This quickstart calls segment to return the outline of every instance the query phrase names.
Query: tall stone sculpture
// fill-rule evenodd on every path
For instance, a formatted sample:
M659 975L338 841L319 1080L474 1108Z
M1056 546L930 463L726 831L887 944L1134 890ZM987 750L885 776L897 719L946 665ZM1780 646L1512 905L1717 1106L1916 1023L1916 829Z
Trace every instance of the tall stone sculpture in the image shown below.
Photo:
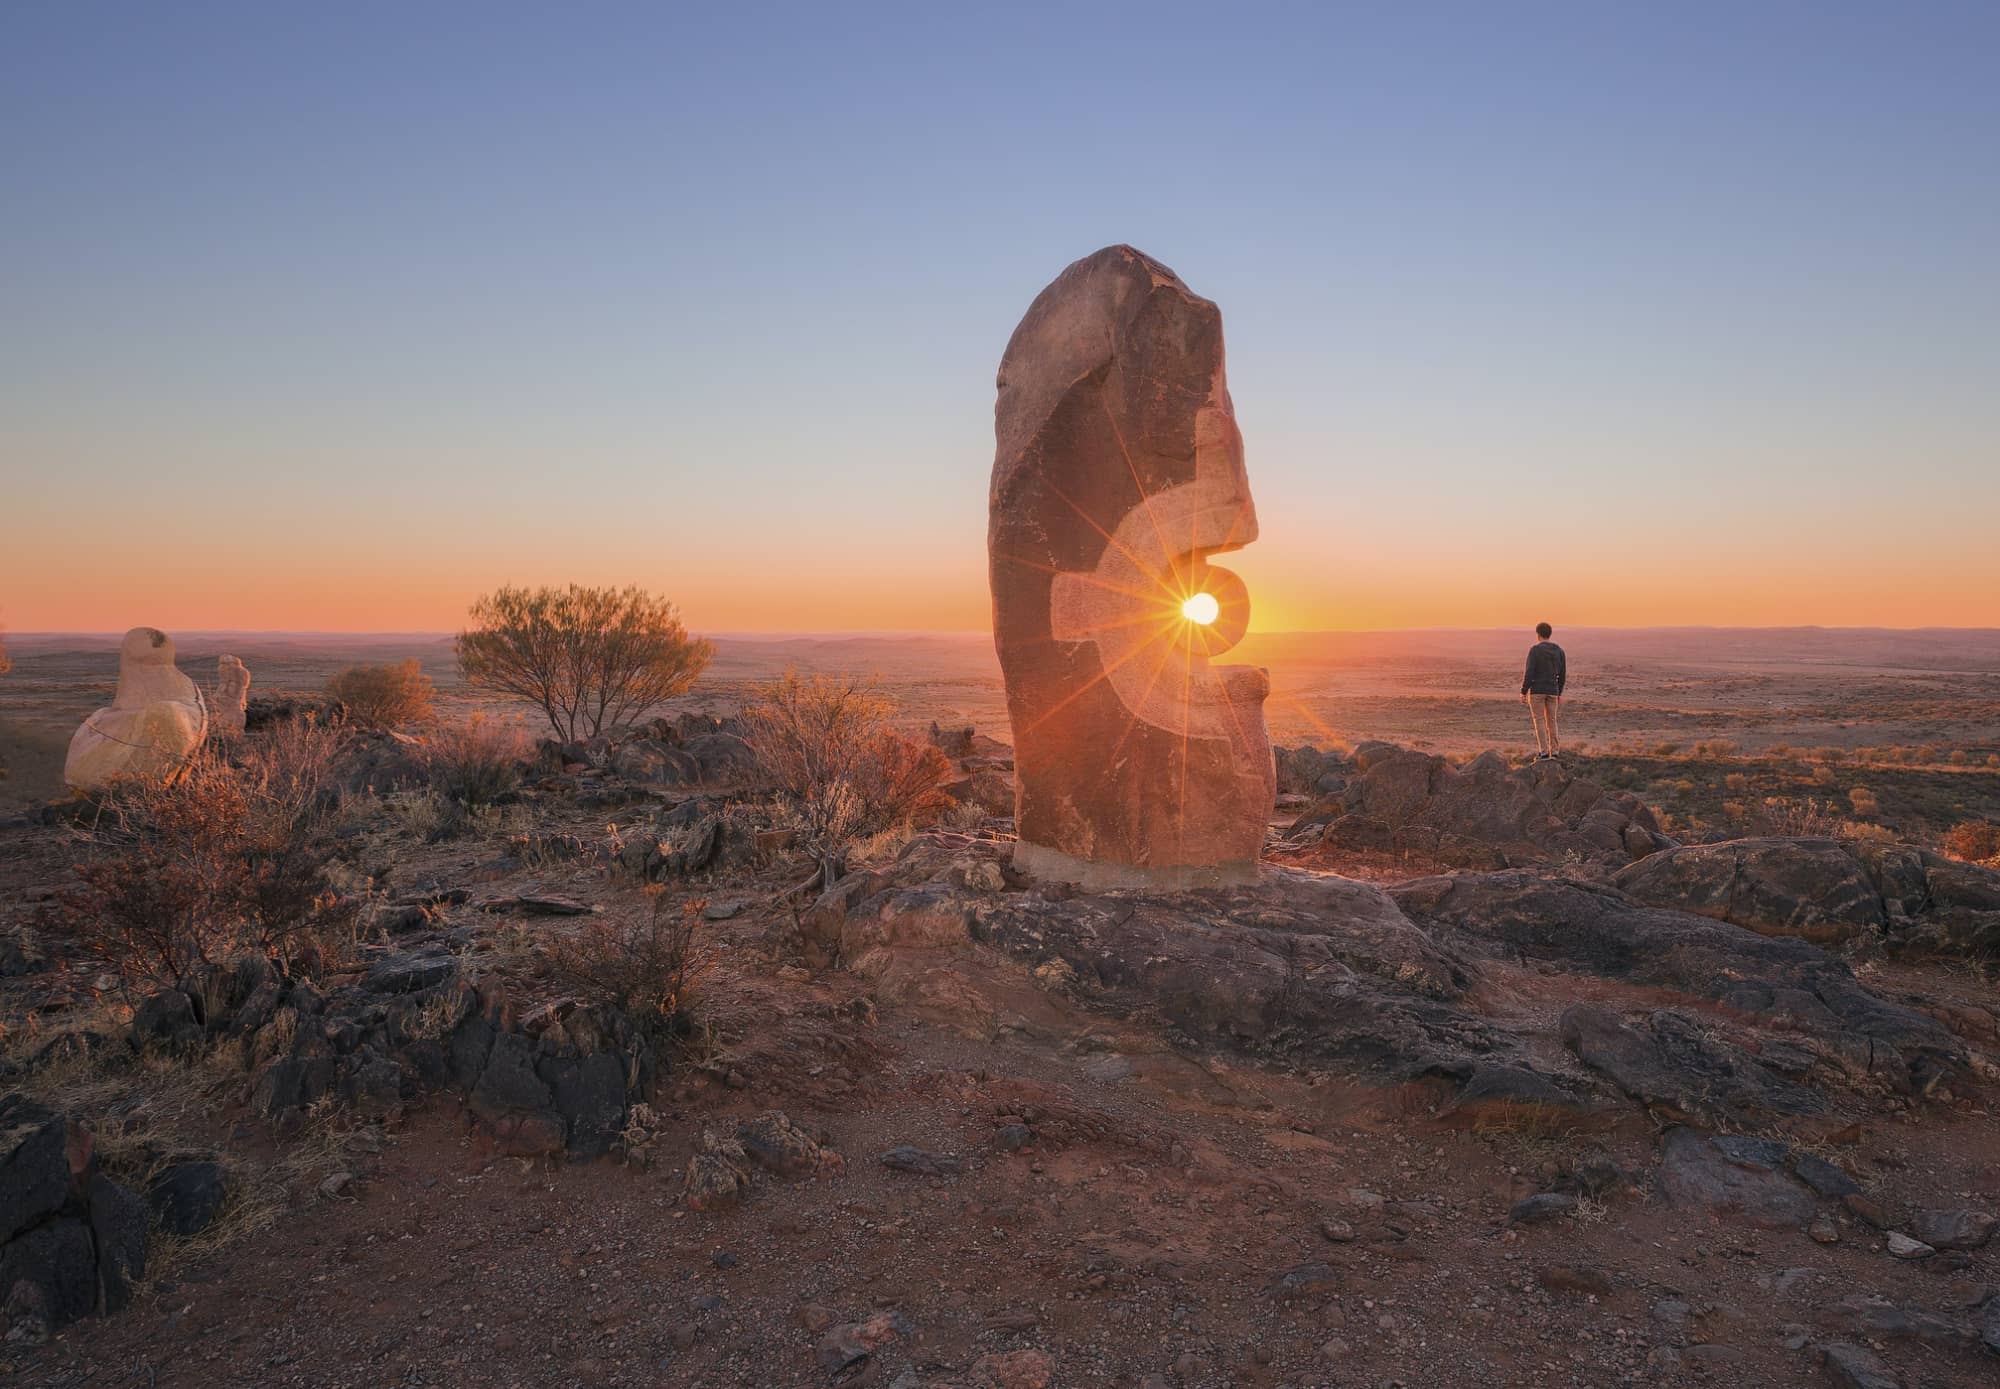
M166 776L183 767L200 746L207 732L207 713L203 699L194 682L176 668L173 639L155 629L143 627L128 631L121 645L118 686L112 704L95 712L77 730L68 749L64 772L66 783L79 790L98 790L120 779Z
M227 739L241 736L246 729L247 697L251 677L245 665L236 656L225 654L218 658L217 678L211 705L214 732L219 737Z
M1240 579L1208 559L1254 540L1257 524L1226 379L1220 312L1159 263L1129 246L1112 246L1071 265L1037 297L1013 335L1000 365L989 523L989 555L995 634L1014 735L1018 790L1016 866L1031 874L1098 887L1181 888L1252 879L1274 801L1275 771L1263 713L1269 678L1259 668L1211 665L1248 627L1248 596Z

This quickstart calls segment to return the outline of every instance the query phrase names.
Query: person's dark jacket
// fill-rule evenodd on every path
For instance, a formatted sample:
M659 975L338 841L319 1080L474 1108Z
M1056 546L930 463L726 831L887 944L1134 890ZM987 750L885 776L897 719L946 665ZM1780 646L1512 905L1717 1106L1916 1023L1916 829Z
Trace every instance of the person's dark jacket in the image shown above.
M1566 680L1566 659L1562 648L1551 641L1540 641L1528 653L1521 693L1525 695L1531 693L1559 696L1563 693Z

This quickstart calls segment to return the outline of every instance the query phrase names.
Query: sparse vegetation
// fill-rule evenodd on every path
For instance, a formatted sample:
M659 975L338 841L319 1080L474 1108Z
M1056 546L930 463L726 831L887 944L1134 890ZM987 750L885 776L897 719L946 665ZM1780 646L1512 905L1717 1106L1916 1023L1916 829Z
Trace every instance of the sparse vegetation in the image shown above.
M1964 861L1982 864L1993 864L2000 861L2000 822L1988 821L1967 821L1954 826L1943 835L1942 846L1947 854Z
M553 973L561 987L592 1002L616 1008L655 1042L686 1030L691 1000L712 960L700 937L706 900L697 897L671 905L662 888L648 887L649 910L637 920L609 916L588 918L575 929L552 938L546 949Z
M1810 798L1767 797L1762 804L1761 827L1766 834L1785 837L1828 838L1838 834L1842 818L1834 808L1816 799Z
M503 803L520 786L523 762L529 752L527 738L518 725L476 713L463 721L438 727L425 744L422 757L430 791L435 799L435 822L425 837L435 842L462 833L468 823Z
M338 730L306 723L269 737L237 767L209 750L176 779L123 784L105 797L86 860L76 868L81 888L66 899L55 928L75 944L103 958L129 984L185 984L202 971L247 950L261 952L285 963L309 964L341 949L355 908L333 891L326 874L333 855L332 819L339 799L328 792L326 777L340 737Z
M820 864L822 881L830 882L843 871L848 850L856 838L880 833L923 814L947 808L941 787L953 768L939 748L904 737L887 724L895 706L874 687L851 678L820 676L806 679L789 670L743 716L761 765L789 798L799 818L802 841Z
M390 730L430 722L435 716L435 686L414 657L390 664L351 666L328 680L325 691L344 705L350 718L359 724Z
M525 700L541 709L558 738L568 741L595 736L637 719L653 706L686 692L707 666L714 652L710 642L689 636L673 604L640 588L590 588L572 584L565 589L504 587L475 601L470 611L471 626L457 636L456 651L467 683Z

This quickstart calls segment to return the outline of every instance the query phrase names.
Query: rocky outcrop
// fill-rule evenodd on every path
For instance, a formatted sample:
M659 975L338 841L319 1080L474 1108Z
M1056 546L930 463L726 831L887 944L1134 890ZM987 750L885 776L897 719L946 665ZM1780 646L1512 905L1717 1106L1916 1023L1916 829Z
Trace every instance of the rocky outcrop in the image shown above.
M120 1311L146 1267L148 1228L145 1203L133 1192L98 1170L90 1133L49 1108L18 1093L0 1099L0 1322L9 1341L32 1343L90 1313Z
M804 916L815 949L865 972L888 972L898 952L989 947L1022 962L1041 985L1116 1014L1153 1016L1187 1039L1261 1054L1324 1058L1381 1082L1431 1085L1454 1115L1561 1112L1584 1124L1629 1101L1668 1121L1744 1127L1830 1120L1838 1095L1936 1093L1968 1065L1962 1047L1937 1020L1865 989L1845 964L1803 940L1766 937L1696 915L1650 907L1602 885L1548 880L1526 871L1434 877L1384 890L1332 876L1269 868L1255 885L1174 894L1051 890L1013 871L1005 840L935 833L914 839L895 864L842 878ZM1494 969L1594 978L1652 1000L1647 1007L1572 1007L1544 1045L1493 1000L1507 994ZM1564 1048L1574 1063L1551 1063L1548 1047ZM1686 1006L1662 1006L1663 992L1684 997Z
M1837 840L1762 838L1673 848L1629 865L1613 878L1617 888L1643 901L1697 913L1766 934L1799 936L1819 943L1838 943L1860 936L1881 936L1889 946L1906 952L2000 958L2000 873L1908 845L1859 845Z
M1072 264L1038 296L1016 328L999 367L988 537L995 638L1015 741L1020 869L1053 881L1170 888L1252 880L1274 796L1273 767L1263 710L1269 680L1262 670L1209 664L1241 638L1249 618L1243 582L1208 559L1255 540L1257 524L1226 380L1220 312L1159 263L1128 246L1113 246Z
M1950 1032L1933 1018L1868 991L1843 962L1801 939L1760 935L1689 913L1648 906L1602 885L1550 880L1517 869L1506 873L1442 875L1397 885L1388 894L1412 920L1481 953L1706 1000L1773 1032L1756 1050L1762 1068L1803 1084L1886 1088L1905 1093L1932 1090L1964 1066L1964 1052Z
M1566 861L1616 867L1673 846L1644 802L1631 792L1607 790L1552 761L1514 767L1497 752L1486 752L1459 767L1443 757L1372 741L1356 748L1349 775L1293 752L1286 758L1295 786L1309 773L1324 797L1295 823L1279 856L1298 862L1322 862L1356 850L1414 851L1441 863L1486 869Z

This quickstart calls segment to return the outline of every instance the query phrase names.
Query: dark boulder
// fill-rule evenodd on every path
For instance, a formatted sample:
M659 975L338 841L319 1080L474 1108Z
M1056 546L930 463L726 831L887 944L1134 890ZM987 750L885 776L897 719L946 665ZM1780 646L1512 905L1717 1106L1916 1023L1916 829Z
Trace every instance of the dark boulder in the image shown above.
M0 1248L0 1309L4 1309L9 1338L36 1339L93 1312L99 1296L97 1259L90 1228L82 1218L62 1217L36 1226Z
M71 1188L71 1174L66 1141L67 1125L62 1115L17 1093L0 1098L0 1243L10 1239L62 1206Z
M1800 1228L1810 1222L1818 1210L1812 1197L1782 1172L1737 1163L1702 1134L1685 1127L1675 1127L1665 1137L1657 1183L1661 1198L1673 1209L1718 1218L1727 1218L1760 1228Z
M117 1313L129 1303L133 1287L145 1276L150 1217L147 1203L134 1192L100 1174L93 1174L88 1189L90 1224L95 1246L100 1306L105 1313Z
M567 1150L581 1158L603 1155L624 1129L627 1107L624 1062L611 1052L595 1052L578 1058L544 1057L535 1069L548 1088L553 1109L565 1121Z
M1796 936L1820 943L1838 943L1860 933L1880 930L1886 924L1882 897L1864 864L1838 841L1773 838L1685 846L1654 854L1616 874L1614 885L1642 901L1727 921L1765 934Z
M212 1224L226 1201L229 1185L225 1170L215 1161L202 1160L175 1163L162 1170L153 1180L148 1189L148 1200L161 1227L170 1233L183 1237L195 1235Z

